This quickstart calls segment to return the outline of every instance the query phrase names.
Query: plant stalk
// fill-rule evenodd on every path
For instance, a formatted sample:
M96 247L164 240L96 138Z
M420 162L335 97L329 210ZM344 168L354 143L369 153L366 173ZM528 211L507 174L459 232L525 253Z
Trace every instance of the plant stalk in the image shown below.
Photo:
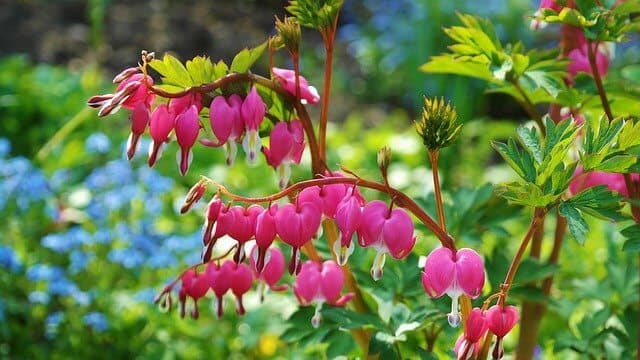
M438 150L430 150L429 153L430 163L431 161L433 179L435 196L437 213L438 214L439 224L442 230L446 232L446 227L444 211L438 171L438 160L439 154Z

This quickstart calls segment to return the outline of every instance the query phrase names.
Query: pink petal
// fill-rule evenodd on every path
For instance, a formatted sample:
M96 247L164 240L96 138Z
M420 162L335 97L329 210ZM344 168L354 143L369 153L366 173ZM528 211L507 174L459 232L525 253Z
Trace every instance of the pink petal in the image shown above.
M422 283L428 295L435 298L442 296L454 283L456 274L456 265L453 260L453 254L451 250L445 247L441 247L435 249L428 255L422 275Z
M322 277L320 285L322 294L328 303L334 303L340 296L344 281L344 275L342 270L338 264L331 260L326 260L322 266L321 277Z
M484 266L482 258L476 251L468 248L462 248L457 251L456 258L456 279L458 284L466 294L472 298L476 298L480 295L485 279Z
M391 212L391 216L386 221L383 226L383 240L387 248L392 256L397 259L401 259L408 255L412 250L416 240L414 236L414 227L413 222L405 210L400 208L394 208Z
M358 231L360 235L359 240L361 247L368 247L375 244L379 244L382 238L383 225L385 224L387 214L389 209L385 202L378 200L373 200L365 205L362 212L361 223Z

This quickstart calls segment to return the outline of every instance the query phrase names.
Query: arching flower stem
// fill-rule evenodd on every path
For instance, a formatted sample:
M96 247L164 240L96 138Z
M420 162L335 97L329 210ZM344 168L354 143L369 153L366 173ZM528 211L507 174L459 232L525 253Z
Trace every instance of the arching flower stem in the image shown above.
M335 184L352 184L386 193L392 197L396 205L404 208L410 212L437 236L442 245L454 251L456 250L453 238L438 225L433 218L429 215L412 199L402 192L394 188L385 186L385 184L360 178L338 177L331 177L327 178L318 178L299 182L292 185L277 193L263 197L246 197L235 194L227 189L224 185L218 183L211 179L206 178L204 179L217 187L221 193L229 197L233 200L248 203L267 203L279 199L308 187Z

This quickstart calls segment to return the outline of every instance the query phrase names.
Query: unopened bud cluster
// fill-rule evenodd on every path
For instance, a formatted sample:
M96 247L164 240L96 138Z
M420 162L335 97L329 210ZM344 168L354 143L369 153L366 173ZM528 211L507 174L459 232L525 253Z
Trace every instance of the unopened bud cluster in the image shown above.
M459 121L456 110L449 102L445 102L443 98L437 98L431 99L424 97L424 105L421 118L415 121L416 130L419 136L423 139L423 143L429 151L434 151L449 146L458 136L463 124Z

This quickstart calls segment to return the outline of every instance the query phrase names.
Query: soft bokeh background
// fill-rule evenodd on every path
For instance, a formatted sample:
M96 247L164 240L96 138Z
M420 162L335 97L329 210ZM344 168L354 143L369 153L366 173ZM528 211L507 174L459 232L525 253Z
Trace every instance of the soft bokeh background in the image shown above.
M0 220L0 358L199 358L315 357L355 353L355 346L345 332L312 333L306 316L292 332L284 321L297 309L292 293L270 294L261 306L255 293L248 297L248 315L236 317L230 297L224 318L217 320L207 304L199 320L179 320L176 312L165 314L151 303L156 292L186 266L199 261L201 210L180 217L176 211L186 191L203 173L224 183L240 194L262 195L276 191L277 178L263 160L251 169L241 159L231 168L226 167L220 149L198 149L188 176L179 177L174 160L175 149L170 149L153 169L147 168L142 150L131 162L124 160L123 150L128 132L126 114L100 119L84 102L93 94L110 92L112 75L137 62L140 49L173 53L183 60L202 54L229 61L238 50L258 44L273 32L273 15L283 15L284 1L148 1L3 1L0 21ZM455 11L470 12L492 19L503 42L521 40L529 46L554 47L555 28L532 34L526 17L536 6L529 0L487 1L376 0L348 1L340 17L329 138L329 164L342 164L367 177L376 178L375 152L384 145L390 145L395 156L390 173L391 182L427 206L432 205L430 171L421 145L410 126L419 109L423 94L443 96L452 100L465 124L461 140L440 155L446 199L458 205L449 209L452 234L487 254L490 281L498 282L526 222L525 216L496 198L484 184L502 182L512 175L489 147L489 140L510 137L527 116L509 97L484 94L482 84L468 78L427 75L416 70L432 55L443 52L448 42L441 29L456 23ZM557 283L558 310L544 321L539 353L549 355L558 350L558 334L570 340L584 338L579 321L611 300L623 309L637 301L633 260L619 253L620 239L611 225L593 224L593 235L585 247L566 242ZM417 254L424 254L436 245L436 240L419 227L420 240L416 252L402 264L387 264L386 281L374 285L367 275L372 253L357 252L356 269L362 285L378 298L444 308L446 301L428 301L418 281ZM314 84L321 87L322 51L318 35L304 30L302 72ZM638 46L618 51L617 66L638 58ZM435 350L446 357L455 332L448 332ZM308 162L294 171L294 180L309 177ZM253 70L267 74L266 57ZM291 64L282 53L275 60L284 68ZM410 339L406 346L407 352L419 345Z

